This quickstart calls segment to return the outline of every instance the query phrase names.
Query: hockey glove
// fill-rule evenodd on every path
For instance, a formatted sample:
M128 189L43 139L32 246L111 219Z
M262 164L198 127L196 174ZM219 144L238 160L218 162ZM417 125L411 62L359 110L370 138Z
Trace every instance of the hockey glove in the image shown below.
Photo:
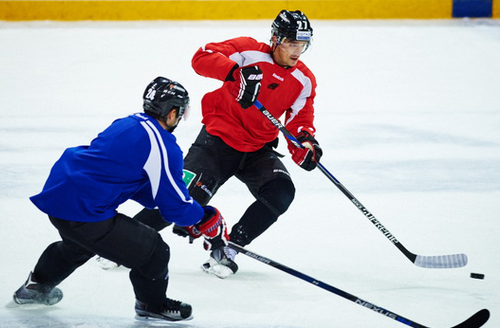
M172 231L173 233L178 235L182 237L186 237L189 236L193 238L197 238L201 236L202 235L197 235L197 237L194 237L190 232L188 229L188 227L178 226L180 225L175 224Z
M235 81L233 89L232 94L244 110L251 107L256 100L261 88L261 81L263 77L263 73L258 66L250 66L248 67L243 67L239 69L235 70L233 76Z
M192 237L197 238L203 235L204 239L204 249L209 250L219 248L225 246L227 246L229 239L227 232L226 224L224 219L220 213L216 208L209 206L204 207L205 214L201 221L194 226L186 227Z
M313 170L317 165L322 155L322 150L317 141L308 131L302 131L295 137L305 148L298 148L293 145L290 145L289 148L291 152L293 161L299 165L302 168L308 171Z

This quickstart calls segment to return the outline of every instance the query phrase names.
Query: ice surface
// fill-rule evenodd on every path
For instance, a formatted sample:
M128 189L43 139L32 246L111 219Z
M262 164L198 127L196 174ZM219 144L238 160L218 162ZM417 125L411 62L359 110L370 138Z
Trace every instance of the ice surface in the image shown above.
M302 57L316 75L318 83L316 103L317 137L324 149L323 164L411 251L420 255L468 254L468 266L456 269L422 269L409 262L319 171L305 172L285 157L297 189L296 199L286 215L247 248L429 327L453 326L484 307L493 311L488 327L499 327L500 289L500 223L498 215L500 185L500 22L493 20L376 20L372 21L314 21L314 43ZM60 285L66 297L54 307L21 309L11 305L12 294L25 280L46 245L59 239L56 231L27 198L42 188L51 166L66 147L86 144L116 118L141 110L141 95L148 82L160 74L181 82L192 95L192 116L175 131L181 146L186 152L200 128L200 100L203 94L219 86L220 82L198 76L190 67L191 56L203 44L246 34L264 42L269 39L270 21L218 22L195 22L60 23L48 22L0 23L0 205L2 222L0 232L0 327L142 327L146 324L134 321L134 299L126 268L102 271L94 260L87 263ZM236 257L241 271L224 281L204 274L199 267L209 257L198 240L193 246L167 229L161 233L172 249L169 296L193 304L194 320L169 327L401 327L401 324L245 256ZM230 180L212 200L232 226L253 199L238 180ZM126 202L120 210L131 215L140 209L136 204ZM485 280L470 279L470 272L485 273ZM287 153L283 141L279 151Z

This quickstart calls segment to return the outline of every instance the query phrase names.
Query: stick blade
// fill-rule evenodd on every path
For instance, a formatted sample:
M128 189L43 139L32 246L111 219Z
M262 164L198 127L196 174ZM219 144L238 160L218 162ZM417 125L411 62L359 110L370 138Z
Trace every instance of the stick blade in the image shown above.
M414 264L420 267L427 268L438 268L436 269L445 268L459 268L465 266L468 262L467 256L464 254L451 254L453 255L429 256L423 256L417 255L416 260L415 258Z
M474 328L483 326L488 320L490 316L490 312L486 309L482 309L469 318L465 321L457 325L452 327L453 328Z

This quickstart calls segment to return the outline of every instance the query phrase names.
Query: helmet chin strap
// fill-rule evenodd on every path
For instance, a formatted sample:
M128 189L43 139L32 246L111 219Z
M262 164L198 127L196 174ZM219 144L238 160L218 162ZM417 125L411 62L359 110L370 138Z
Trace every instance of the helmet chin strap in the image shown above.
M170 132L173 133L174 131L177 127L180 121L179 119L178 121L179 115L179 113L177 109L176 112L176 122L178 122L174 125L173 126L168 124L167 122L168 116L167 117L163 117L161 118L166 128L165 129Z
M167 124L166 123L167 128L166 129L168 132L173 133L176 128L177 128L178 124L177 124L174 126L170 126Z

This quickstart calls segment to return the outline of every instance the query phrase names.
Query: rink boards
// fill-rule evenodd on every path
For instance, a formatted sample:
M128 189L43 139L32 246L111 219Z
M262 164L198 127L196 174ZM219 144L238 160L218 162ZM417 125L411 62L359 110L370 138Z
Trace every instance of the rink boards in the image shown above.
M15 1L0 1L0 20L12 21L45 20L77 21L82 20L227 20L272 19L282 9L295 10L299 9L306 13L310 19L441 19L467 17L485 17L500 18L500 0L320 0L298 1L267 1L231 0L227 1L209 0L196 0L174 1L167 0L151 1L146 0L142 1L32 1L19 0Z

